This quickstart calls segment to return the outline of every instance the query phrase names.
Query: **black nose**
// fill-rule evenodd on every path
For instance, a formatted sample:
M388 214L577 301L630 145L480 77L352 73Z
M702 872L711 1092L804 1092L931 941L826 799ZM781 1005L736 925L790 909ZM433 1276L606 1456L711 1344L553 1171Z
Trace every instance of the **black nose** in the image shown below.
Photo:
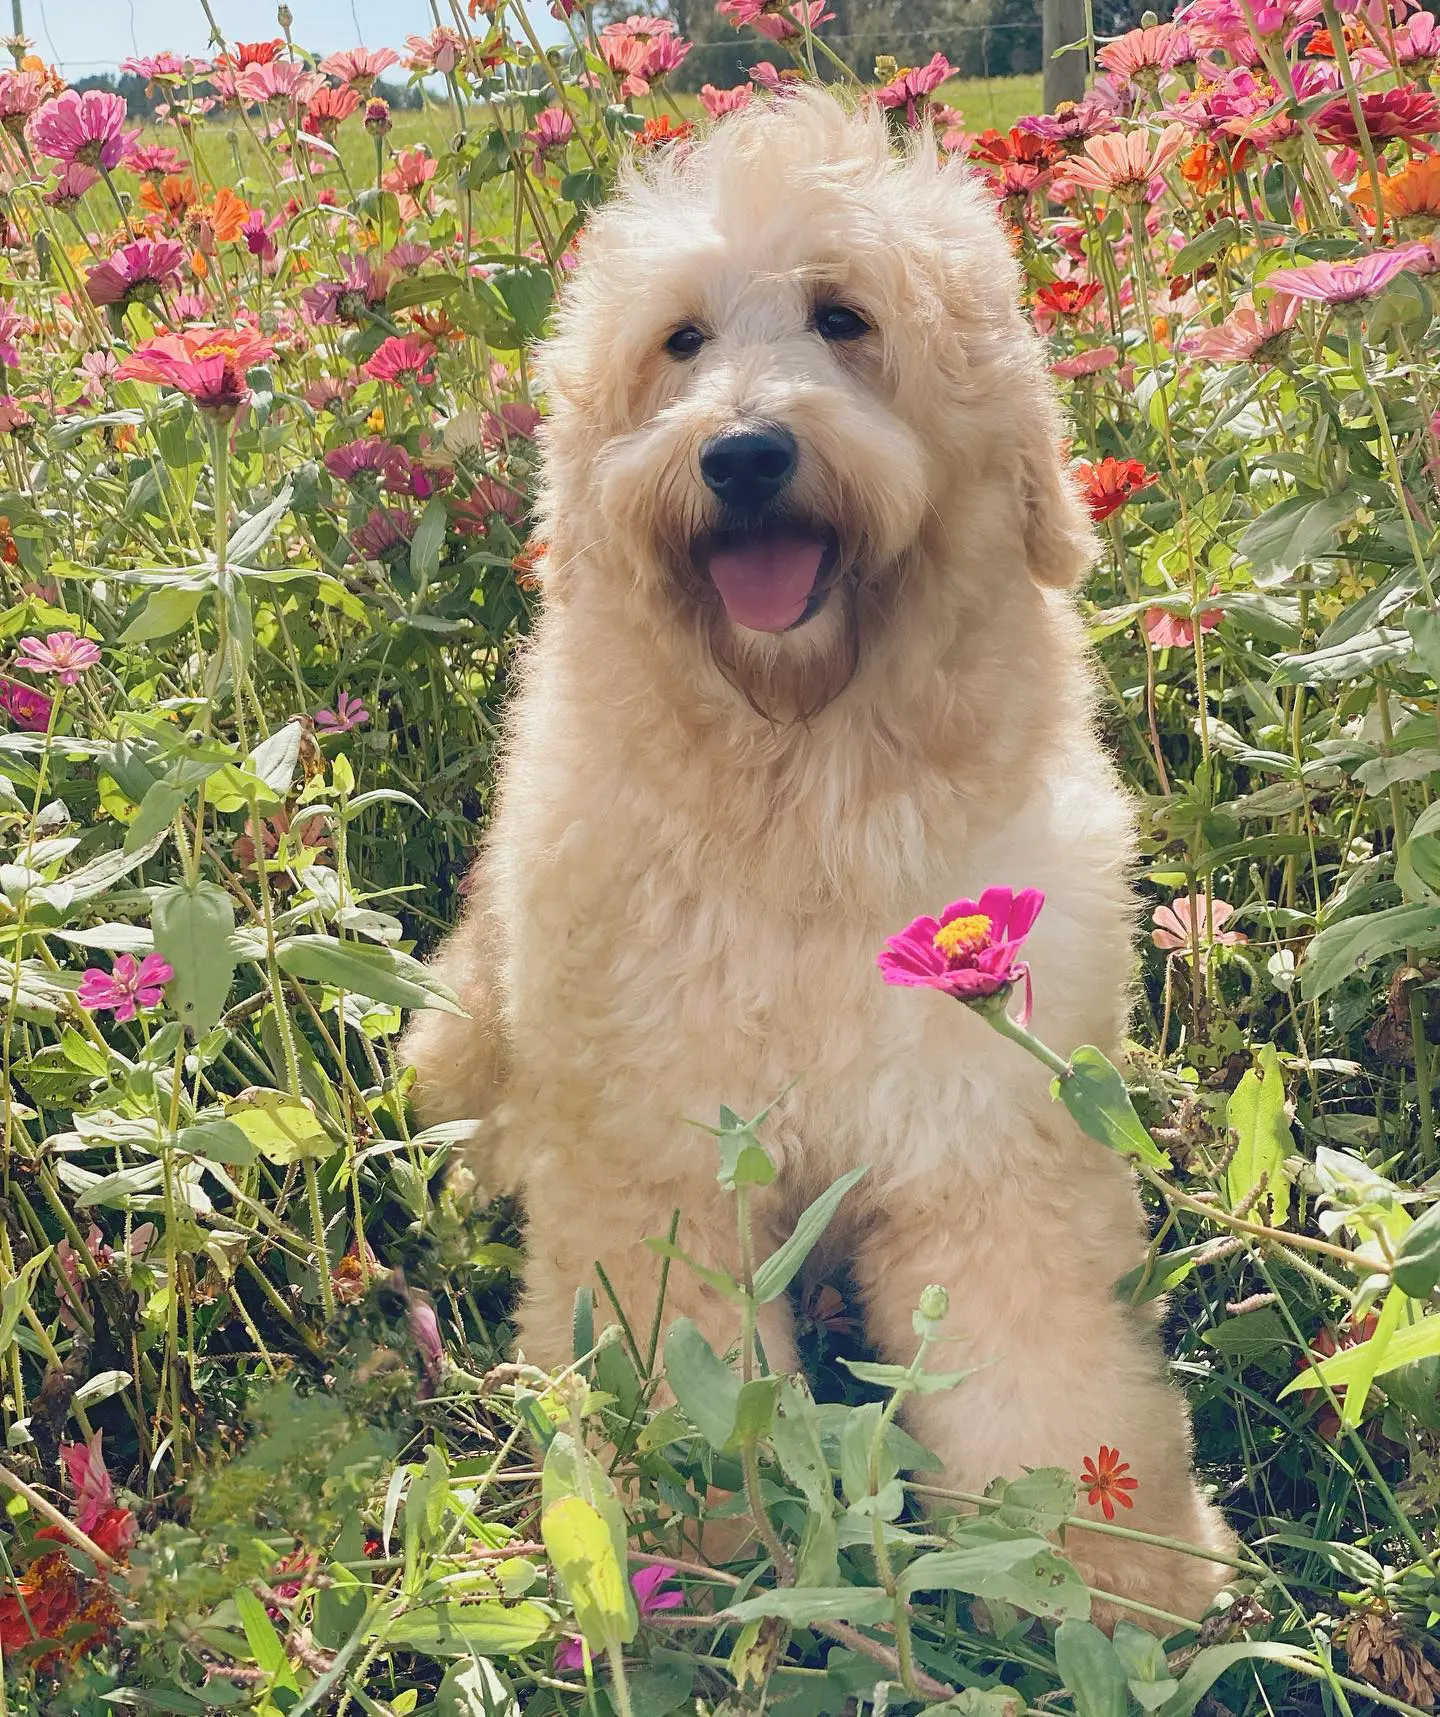
M798 445L794 436L780 424L767 424L745 428L730 428L711 438L701 449L699 461L702 477L711 491L726 507L742 513L756 512L775 498L791 480L798 462Z

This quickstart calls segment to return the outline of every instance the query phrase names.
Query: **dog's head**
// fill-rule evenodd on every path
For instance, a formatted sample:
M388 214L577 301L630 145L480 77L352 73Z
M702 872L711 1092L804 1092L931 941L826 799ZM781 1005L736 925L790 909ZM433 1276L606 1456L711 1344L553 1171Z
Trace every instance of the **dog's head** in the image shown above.
M958 164L940 165L928 138L897 157L879 112L850 113L829 95L811 91L726 120L703 141L634 170L587 228L541 367L550 402L542 528L550 543L549 583L562 600L569 580L612 579L635 624L688 648L699 644L740 691L769 714L809 715L844 688L865 651L905 623L943 630L992 605L1008 581L1069 585L1086 565L1092 539L1060 466L1057 418L1037 343L1018 310L1018 275L988 193Z

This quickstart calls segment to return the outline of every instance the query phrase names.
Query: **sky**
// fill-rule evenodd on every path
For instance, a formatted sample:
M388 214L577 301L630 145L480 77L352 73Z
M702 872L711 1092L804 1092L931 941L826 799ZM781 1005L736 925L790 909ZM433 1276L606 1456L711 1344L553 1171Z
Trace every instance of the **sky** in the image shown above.
M116 68L121 58L162 50L203 53L209 34L201 0L21 0L24 29L44 56L74 78ZM293 33L297 42L322 53L354 44L401 46L407 33L423 33L434 24L428 0L288 0L294 17ZM210 0L218 23L233 38L254 40L278 33L274 0ZM541 0L528 0L527 8L543 42L558 40L558 29ZM8 28L8 7L0 0L0 27Z

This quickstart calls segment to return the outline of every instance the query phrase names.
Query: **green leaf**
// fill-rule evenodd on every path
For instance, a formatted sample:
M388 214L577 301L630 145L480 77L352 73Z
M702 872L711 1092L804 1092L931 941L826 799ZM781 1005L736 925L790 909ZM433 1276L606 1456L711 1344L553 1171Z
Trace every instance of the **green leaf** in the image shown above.
M1376 627L1322 650L1278 656L1271 678L1271 685L1320 684L1366 677L1378 666L1401 661L1410 654L1410 635L1397 629Z
M577 1620L592 1651L603 1650L607 1644L628 1643L635 1635L637 1620L624 1571L606 1524L597 1510L580 1496L563 1496L542 1510L541 1535L553 1565L574 1608Z
M446 503L442 495L436 494L426 504L410 546L410 572L417 594L417 602L437 576L447 528L447 512Z
M1152 1259L1148 1257L1116 1281L1112 1290L1116 1298L1134 1306L1143 1305L1176 1287L1192 1273L1199 1259L1214 1243L1209 1241L1160 1254Z
M1165 1650L1155 1635L1131 1622L1122 1619L1116 1626L1113 1638L1114 1649L1125 1670L1129 1691L1145 1712L1153 1712L1177 1691L1179 1683L1171 1676Z
M231 896L218 886L204 881L193 884L176 884L162 890L154 897L153 922L155 949L172 967L176 976L166 986L166 1001L182 1024L199 1037L218 1022L229 992L236 963L230 940L236 922Z
M1222 217L1183 246L1170 262L1169 267L1172 276L1188 274L1210 260L1236 241L1240 233L1239 223L1232 217Z
M1288 1189L1283 1166L1293 1143L1285 1111L1285 1080L1274 1044L1266 1044L1260 1052L1258 1066L1247 1070L1229 1100L1226 1113L1227 1125L1236 1133L1237 1145L1226 1170L1227 1192L1232 1210L1246 1201L1263 1182L1266 1190L1257 1207L1268 1212L1268 1223L1274 1227L1284 1224L1288 1211Z
M491 1662L482 1656L467 1662L454 1662L447 1670L437 1690L434 1705L428 1709L427 1717L518 1717L519 1705L513 1692Z
M1320 931L1308 945L1300 970L1302 990L1307 1000L1316 1000L1341 984L1345 979L1386 956L1412 946L1428 949L1440 944L1440 903L1401 906L1343 920Z
M307 1158L324 1159L336 1148L311 1107L303 1098L278 1091L252 1088L226 1104L226 1121L268 1160L280 1166Z
M1057 1668L1064 1684L1073 1695L1076 1717L1126 1717L1128 1708L1126 1671L1110 1640L1088 1620L1072 1619L1060 1624L1054 1640Z
M807 1388L790 1378L781 1379L777 1416L770 1432L772 1446L786 1478L802 1492L812 1511L821 1514L832 1513L835 1506L832 1477L822 1446L819 1417Z
M386 308L390 313L443 299L460 290L463 284L457 275L443 273L427 274L397 280L390 288L386 296Z
M410 1008L432 1008L464 1017L464 1010L454 994L427 966L398 950L357 941L341 942L329 936L311 935L284 939L275 948L279 967L290 976L321 983L383 1003Z
M754 1275L753 1290L757 1303L768 1303L785 1291L828 1226L845 1195L869 1171L866 1166L851 1171L836 1181L804 1210L787 1240L759 1266Z
M1240 1642L1203 1648L1191 1662L1173 1695L1158 1707L1159 1717L1191 1717L1201 1700L1221 1674L1238 1662L1256 1659L1295 1665L1299 1656L1293 1647L1271 1642Z
M1248 526L1238 542L1238 552L1262 574L1289 573L1331 549L1341 526L1352 516L1360 502L1360 496L1344 490L1331 494L1307 494L1294 496L1273 506Z
M228 545L228 560L231 566L241 566L251 560L271 537L291 503L291 486L288 480L272 500L253 514L239 522L232 531Z
M1417 658L1424 673L1433 681L1440 683L1440 611L1428 608L1413 608L1406 613L1405 622Z
M1440 1202L1424 1212L1404 1235L1396 1253L1392 1274L1394 1286L1412 1299L1427 1299L1440 1280Z
M904 1570L898 1586L905 1597L924 1591L957 1590L988 1599L999 1600L1036 1615L1064 1621L1089 1619L1090 1592L1076 1570L1043 1538L1028 1532L1013 1532L987 1522L988 1534L958 1548L921 1555Z
M384 1630L383 1643L388 1648L414 1651L434 1659L514 1655L535 1644L551 1626L550 1613L530 1600L508 1606L495 1599L477 1603L420 1606L406 1613Z
M998 1480L991 1484L986 1494L999 1500L1001 1505L991 1517L1005 1527L1045 1535L1055 1532L1074 1513L1077 1493L1076 1481L1070 1473L1061 1468L1038 1468L1010 1481Z
M247 771L262 781L277 801L283 801L289 794L298 764L304 731L303 723L292 719L252 750L246 761Z
M255 1161L258 1154L257 1146L242 1128L230 1121L217 1119L201 1122L182 1129L176 1139L176 1149L208 1161L231 1166L247 1166Z
M251 1650L260 1669L270 1676L272 1685L299 1693L299 1688L282 1643L260 1599L248 1588L240 1588L234 1595L234 1603Z
M688 1318L680 1318L670 1328L663 1343L666 1379L681 1409L715 1450L726 1448L734 1435L741 1387L740 1379L715 1353L696 1324Z
M23 1264L5 1285L0 1295L0 1351L7 1349L15 1337L26 1306L29 1302L40 1274L54 1250L52 1245L37 1253Z
M1291 1348L1293 1344L1287 1325L1274 1308L1266 1306L1231 1318L1204 1334L1203 1340L1218 1351L1244 1362Z
M535 340L542 332L554 294L554 281L549 268L537 262L495 269L490 276L490 282L498 292L525 341Z
M817 1621L845 1621L860 1625L884 1622L894 1615L894 1602L883 1589L854 1587L782 1587L754 1595L724 1611L727 1618L743 1623L771 1615L799 1625Z
M1092 1138L1125 1156L1132 1156L1156 1170L1169 1168L1169 1157L1158 1149L1136 1112L1120 1073L1096 1047L1082 1046L1071 1056L1067 1073L1051 1082L1051 1097L1059 1097L1082 1130Z
M160 586L148 594L139 612L120 633L119 641L129 645L168 637L189 623L206 593L205 586Z

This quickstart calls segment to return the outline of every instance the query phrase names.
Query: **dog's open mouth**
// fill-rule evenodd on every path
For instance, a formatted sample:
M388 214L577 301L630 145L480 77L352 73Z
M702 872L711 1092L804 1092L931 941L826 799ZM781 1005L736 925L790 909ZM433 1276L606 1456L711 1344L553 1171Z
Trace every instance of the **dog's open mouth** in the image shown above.
M696 563L715 586L731 622L752 631L781 633L809 619L823 603L830 575L839 553L835 532L791 521L784 521L736 529L719 529L699 540L695 546Z

